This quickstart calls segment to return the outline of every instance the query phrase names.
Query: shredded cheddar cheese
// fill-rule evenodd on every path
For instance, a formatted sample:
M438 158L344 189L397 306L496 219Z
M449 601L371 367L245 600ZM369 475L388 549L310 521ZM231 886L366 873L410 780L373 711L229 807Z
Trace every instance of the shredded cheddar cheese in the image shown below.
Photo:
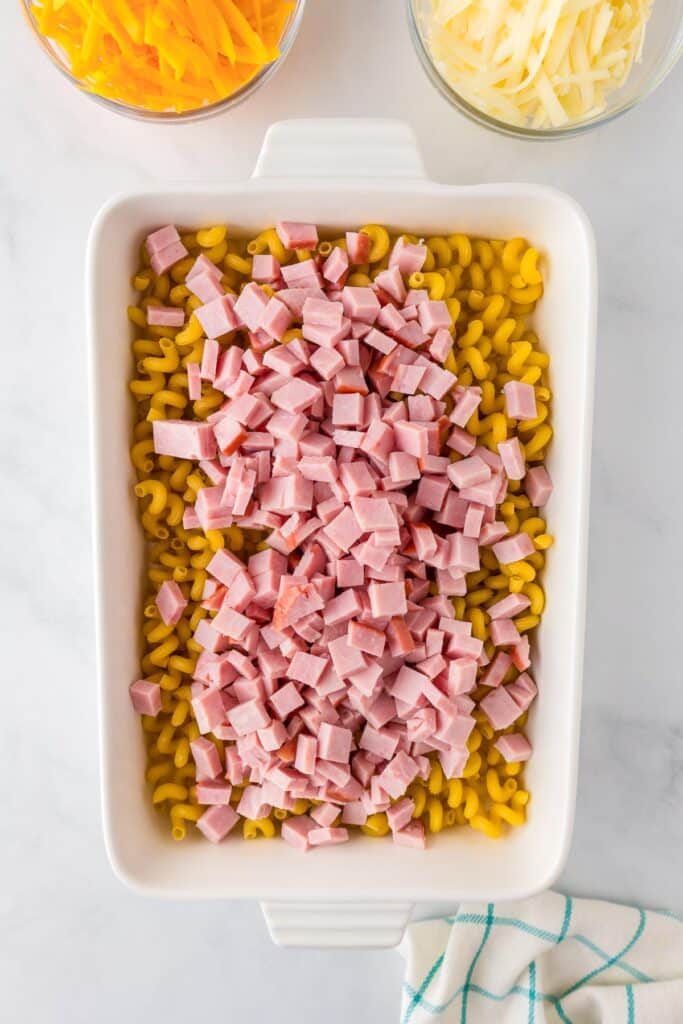
M634 62L639 61L652 0L426 0L421 7L421 29L435 66L447 83L465 100L488 115L507 123L535 128L560 127L594 116L604 109L609 92L625 83Z
M278 43L295 4L289 0L37 0L31 8L38 30L67 56L72 73L86 90L110 99L154 111L185 111L223 100L251 80L263 67L279 58Z

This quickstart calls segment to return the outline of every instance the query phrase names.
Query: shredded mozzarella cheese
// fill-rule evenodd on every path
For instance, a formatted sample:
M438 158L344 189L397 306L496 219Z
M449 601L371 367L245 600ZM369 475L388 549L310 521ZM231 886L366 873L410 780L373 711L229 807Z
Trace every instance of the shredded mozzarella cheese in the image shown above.
M562 127L604 111L609 93L624 84L634 63L640 60L652 0L425 0L420 13L422 33L435 66L446 82L470 104L490 116L507 123L535 128Z

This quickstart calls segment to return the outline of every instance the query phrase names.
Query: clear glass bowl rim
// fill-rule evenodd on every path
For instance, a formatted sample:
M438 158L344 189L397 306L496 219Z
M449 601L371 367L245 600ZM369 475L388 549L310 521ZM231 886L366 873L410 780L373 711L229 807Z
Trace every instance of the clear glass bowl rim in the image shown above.
M239 105L273 76L287 57L301 26L306 0L294 0L294 8L280 40L280 55L278 59L266 65L250 80L230 95L214 103L179 113L172 111L155 111L110 99L83 88L82 84L62 61L49 42L39 31L31 12L32 0L20 0L25 19L30 30L52 65L83 94L113 112L135 119L161 123L182 123L207 119Z
M575 137L614 120L633 108L646 98L659 86L672 70L683 52L683 22L679 26L677 34L673 41L668 60L653 69L643 89L617 108L607 110L593 118L557 128L534 129L509 124L489 116L469 103L446 82L433 63L419 25L415 9L416 0L406 0L409 30L417 55L428 77L438 92L471 121L505 135L535 141L545 141Z

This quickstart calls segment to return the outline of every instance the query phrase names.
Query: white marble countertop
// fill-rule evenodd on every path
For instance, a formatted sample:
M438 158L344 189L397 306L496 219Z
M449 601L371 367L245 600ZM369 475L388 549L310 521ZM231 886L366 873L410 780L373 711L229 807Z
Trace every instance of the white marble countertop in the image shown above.
M34 49L14 2L4 14L0 84L3 129L0 168L0 278L4 286L2 403L3 555L0 588L6 643L0 743L11 779L0 824L1 908L6 940L0 971L6 1019L45 1024L155 1020L176 1024L222 1005L232 1020L320 1021L371 1024L397 1019L401 964L395 953L292 952L273 948L256 905L158 903L121 888L106 862L99 818L90 541L83 287L84 245L91 218L110 193L163 180L219 180L249 176L268 123L283 118L330 115L403 117L414 124L430 175L445 182L524 180L555 185L573 194L586 208L597 234L601 277L584 716L577 822L571 855L559 885L568 891L683 910L683 686L673 639L681 629L680 544L675 535L681 502L679 391L683 370L680 304L682 259L683 68L678 68L654 97L624 119L580 139L552 144L529 144L498 137L463 120L431 89L412 52L401 0L311 0L295 50L274 80L237 111L197 126L149 126L107 114L60 79Z

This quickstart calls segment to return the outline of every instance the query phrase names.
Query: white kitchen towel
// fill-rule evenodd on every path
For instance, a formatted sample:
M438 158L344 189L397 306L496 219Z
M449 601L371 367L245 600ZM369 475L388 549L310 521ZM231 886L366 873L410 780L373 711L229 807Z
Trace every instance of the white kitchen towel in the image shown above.
M540 896L510 904L463 904L455 916L410 924L399 950L406 960L406 978L403 988L401 1024L571 1024L683 1024L683 919L667 912L650 911L596 900L574 899L548 891Z

